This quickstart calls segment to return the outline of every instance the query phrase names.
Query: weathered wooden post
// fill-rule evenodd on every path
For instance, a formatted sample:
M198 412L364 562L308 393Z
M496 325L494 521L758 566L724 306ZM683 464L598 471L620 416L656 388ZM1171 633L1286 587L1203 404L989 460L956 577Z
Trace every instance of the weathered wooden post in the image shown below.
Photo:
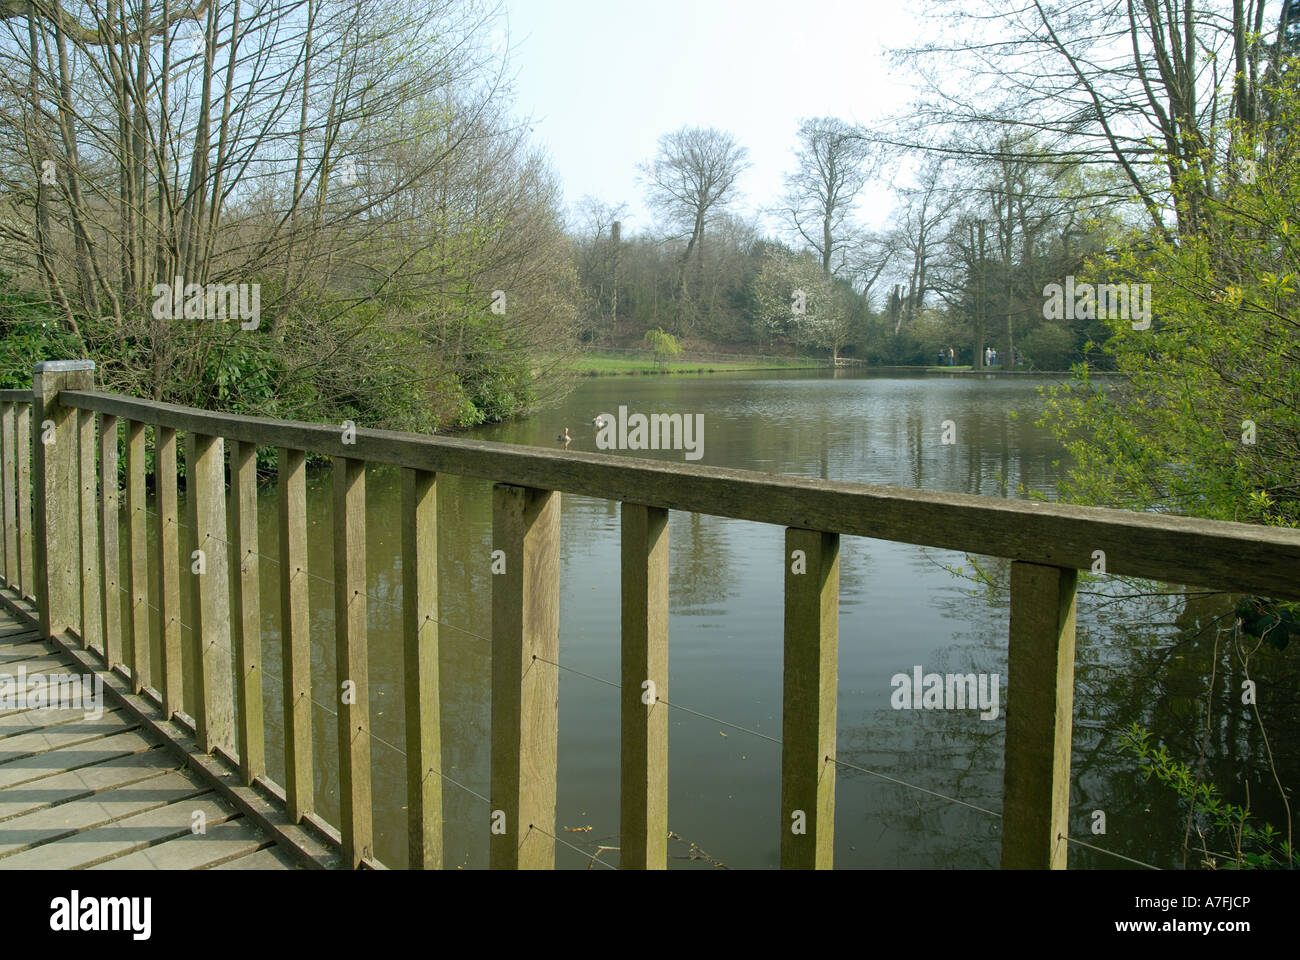
M81 593L80 582L81 558L80 513L78 497L80 436L78 410L58 404L60 390L93 390L94 364L91 360L43 361L34 366L33 399L35 438L32 448L35 494L35 532L33 550L35 560L36 596L41 634L48 639L80 624ZM21 459L27 453L20 449L17 453Z
M4 402L0 409L0 437L0 477L3 483L3 500L5 579L6 587L19 594L19 560L16 510L17 506L15 475L16 461L15 402Z
M19 404L17 408L15 448L17 453L15 481L17 501L17 533L19 560L18 593L20 597L34 597L35 576L34 571L32 520L32 439L31 428L34 404Z
M176 429L158 426L155 430L155 464L154 473L157 510L158 561L157 566L158 632L161 642L161 688L164 716L170 718L183 708L183 684L180 601L179 525L177 482L177 444Z
M103 634L101 613L102 573L99 542L99 524L95 414L88 410L78 410L79 519L81 543L81 613L79 629L84 648L103 652Z
M786 529L782 745L781 834L780 853L782 869L830 869L833 864L838 647L839 535L793 528Z
M315 811L311 714L310 609L309 605L305 468L305 454L303 450L280 447L278 451L280 580L282 637L281 646L282 692L283 696L286 806L294 824Z
M231 484L228 520L231 531L230 541L234 546L231 559L238 569L232 575L232 604L235 614L232 624L232 640L235 650L237 696L239 707L237 722L237 742L242 779L248 786L266 773L261 646L261 616L258 537L257 494L257 447L254 443L234 441L229 446Z
M493 491L491 767L491 801L490 866L494 869L553 869L558 735L558 658L560 519L560 493L497 483Z
M132 692L139 694L144 686L151 683L151 652L149 630L147 509L146 486L146 423L129 419L126 423L126 489L128 556L129 626L122 656L130 671Z
M1011 606L1008 663L1001 867L1005 869L1062 869L1066 868L1070 780L1077 571L1017 561L1011 563Z
M120 660L122 645L120 568L119 544L120 500L118 478L118 443L119 433L117 417L100 413L99 418L100 456L100 506L102 569L103 590L101 596L103 628L103 656L106 669L111 670Z
M211 753L219 747L229 753L234 750L234 724L231 680L232 664L228 555L225 538L227 534L224 445L222 438L190 432L186 434L186 493L189 520L194 532L197 555L192 556L191 622L194 641L196 738L202 751Z
M439 616L437 566L437 484L434 472L402 468L402 540L404 648L409 864L410 869L442 869L442 839L441 738L439 708Z
M333 462L333 531L336 656L337 675L340 686L338 711L340 820L344 860L354 869L373 854L370 723L368 691L365 495L365 461L357 459L336 457Z
M669 558L668 510L624 503L621 509L622 536L621 551L621 645L620 864L624 869L666 869L668 781L668 708L658 701L668 699L668 626Z

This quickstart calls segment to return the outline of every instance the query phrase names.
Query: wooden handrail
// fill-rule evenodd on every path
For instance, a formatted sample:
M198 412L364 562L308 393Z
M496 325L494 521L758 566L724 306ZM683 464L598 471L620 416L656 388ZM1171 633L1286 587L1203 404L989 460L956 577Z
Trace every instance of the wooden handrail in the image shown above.
M533 488L777 525L908 543L1078 570L1093 567L1095 551L1104 551L1106 573L1300 601L1300 531L1187 517L831 481L680 463L357 428L354 443L346 443L338 426L240 416L90 391L62 391L60 403L159 426L214 435L245 443L301 450Z

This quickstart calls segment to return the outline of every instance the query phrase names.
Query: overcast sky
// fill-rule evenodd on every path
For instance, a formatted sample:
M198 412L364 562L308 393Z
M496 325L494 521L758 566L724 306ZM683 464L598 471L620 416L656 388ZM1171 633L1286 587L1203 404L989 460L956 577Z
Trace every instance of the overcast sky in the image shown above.
M714 127L730 132L749 150L752 167L740 183L744 194L737 208L750 212L775 203L783 188L783 174L792 167L797 131L801 118L830 115L853 121L869 121L898 108L909 99L904 77L891 75L884 48L914 40L918 27L899 0L645 0L505 0L518 110L536 117L534 139L550 153L571 207L586 193L610 203L627 202L632 213L624 229L640 232L651 225L635 166L654 155L658 137L684 125ZM879 226L893 203L887 190L878 187L863 197L862 220Z

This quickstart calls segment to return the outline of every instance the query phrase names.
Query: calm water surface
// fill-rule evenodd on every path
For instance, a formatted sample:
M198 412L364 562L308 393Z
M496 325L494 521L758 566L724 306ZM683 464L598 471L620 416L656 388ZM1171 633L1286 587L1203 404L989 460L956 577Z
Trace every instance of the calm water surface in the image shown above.
M952 571L973 569L969 558L949 552L845 536L841 543L838 758L860 769L839 769L836 802L837 867L987 868L999 865L999 819L892 781L901 781L995 812L1001 809L1003 741L1006 703L1007 563L981 558L996 586L985 587ZM527 420L477 430L475 438L551 447L565 425L575 437L572 450L596 451L593 416L619 410L704 415L703 464L995 497L1054 496L1064 451L1038 426L1040 381L1024 377L871 376L839 373L599 378L584 381L557 406ZM1190 763L1202 741L1210 664L1218 662L1208 774L1229 783L1242 777L1241 763L1224 765L1213 756L1253 757L1263 749L1251 718L1232 698L1237 674L1203 627L1223 608L1196 600L1116 600L1095 595L1105 584L1082 585L1071 815L1072 835L1148 863L1179 866L1183 816L1174 798L1144 781L1117 748L1117 732L1135 719L1152 726ZM778 527L676 512L670 515L670 700L769 737L779 738L782 683L783 531ZM490 483L439 477L443 772L462 786L444 783L447 867L486 867L489 818L488 793L490 656ZM670 716L670 866L701 869L778 866L780 746L717 721L675 709ZM367 476L370 667L377 856L394 867L406 863L400 556L398 471L376 467ZM619 677L619 517L617 504L564 494L560 658L566 668L613 682ZM618 844L618 691L611 685L561 670L557 826L557 835L589 854ZM335 823L338 812L334 691L330 472L320 469L309 480L311 580L314 712L319 812ZM283 783L276 494L272 484L259 497L269 773ZM895 710L890 679L919 665L927 672L999 674L1001 691L999 716L985 721L973 710ZM1263 771L1251 770L1255 809L1285 823ZM1296 752L1273 737L1284 784L1294 782ZM1077 846L1070 855L1074 867L1125 865ZM582 869L588 857L557 844L557 866ZM684 462L681 451L621 453ZM1092 835L1093 810L1107 813L1106 835ZM940 443L945 421L953 421L956 443ZM617 865L618 851L603 850L599 859Z

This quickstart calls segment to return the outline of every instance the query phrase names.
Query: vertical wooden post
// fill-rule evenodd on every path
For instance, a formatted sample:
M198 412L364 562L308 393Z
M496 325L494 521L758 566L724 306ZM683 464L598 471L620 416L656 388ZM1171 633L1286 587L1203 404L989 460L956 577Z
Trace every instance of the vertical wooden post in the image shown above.
M1011 564L1010 593L1011 610L1008 661L1001 868L1008 869L1062 869L1066 868L1070 782L1077 571L1017 561Z
M496 483L493 494L493 551L505 572L492 574L492 635L491 766L492 829L489 844L492 869L553 869L555 820L559 682L557 668L536 658L558 662L560 520L560 493ZM499 810L504 816L504 832L498 832Z
M146 493L145 489L146 423L128 420L126 426L126 483L128 538L128 565L130 626L127 635L128 641L123 658L129 668L133 693L138 693L150 681L150 634L148 626L148 607L147 574L148 570Z
M79 508L81 560L81 606L80 633L83 646L87 649L102 651L103 637L101 613L102 577L99 534L96 434L95 414L92 410L78 410L79 447L78 451L80 499Z
M49 638L81 623L80 557L81 547L78 488L80 443L77 410L60 404L57 397L60 390L92 390L94 365L90 360L41 362L34 366L33 414L39 432L32 453L35 482L35 535L33 545L36 581L36 597L42 635Z
M285 757L286 805L291 820L297 824L305 814L314 813L314 793L311 712L310 614L308 588L308 562L306 534L305 454L302 450L278 448L280 575L282 614L282 633L281 637Z
M233 546L231 559L237 566L232 582L235 617L232 625L236 664L237 699L239 704L238 729L238 746L241 775L247 785L266 773L263 716L263 698L261 656L260 568L258 551L257 504L257 447L253 443L233 441L230 445L230 541Z
M335 458L333 476L336 663L339 687L338 733L339 741L340 816L344 858L354 869L373 854L370 729L368 684L365 498L365 461L348 458Z
M178 711L183 709L183 681L180 600L181 559L179 555L179 524L177 489L177 441L175 429L159 426L155 430L155 461L154 476L157 507L158 571L156 595L158 599L158 633L161 644L162 699L164 716L169 719ZM193 558L185 558L183 562L188 576Z
M15 403L5 402L0 413L0 474L3 484L4 562L6 587L17 592L19 573L15 478L16 452L15 424L16 418Z
M783 707L781 863L782 869L830 869L833 864L838 647L839 535L787 527L786 533Z
M32 534L32 482L31 467L33 454L31 428L34 404L19 404L17 409L16 428L16 461L17 523L19 562L18 593L20 598L33 596L35 579Z
M101 543L103 576L102 607L103 631L103 657L105 668L112 671L122 645L121 618L119 535L120 514L119 506L118 457L118 418L107 414L99 414L101 497Z
M621 638L620 866L625 869L666 869L668 823L667 818L668 788L668 708L655 700L668 700L668 626L669 558L668 510L626 503L621 506Z
M189 431L186 436L187 507L197 549L203 552L203 574L193 575L191 624L196 643L196 738L201 749L209 754L219 747L229 753L233 750L233 710L231 684L231 649L228 564L226 544L225 491L225 462L222 438Z
M442 867L442 812L439 671L437 512L436 474L427 471L402 468L402 545L404 642L409 868L434 870Z

